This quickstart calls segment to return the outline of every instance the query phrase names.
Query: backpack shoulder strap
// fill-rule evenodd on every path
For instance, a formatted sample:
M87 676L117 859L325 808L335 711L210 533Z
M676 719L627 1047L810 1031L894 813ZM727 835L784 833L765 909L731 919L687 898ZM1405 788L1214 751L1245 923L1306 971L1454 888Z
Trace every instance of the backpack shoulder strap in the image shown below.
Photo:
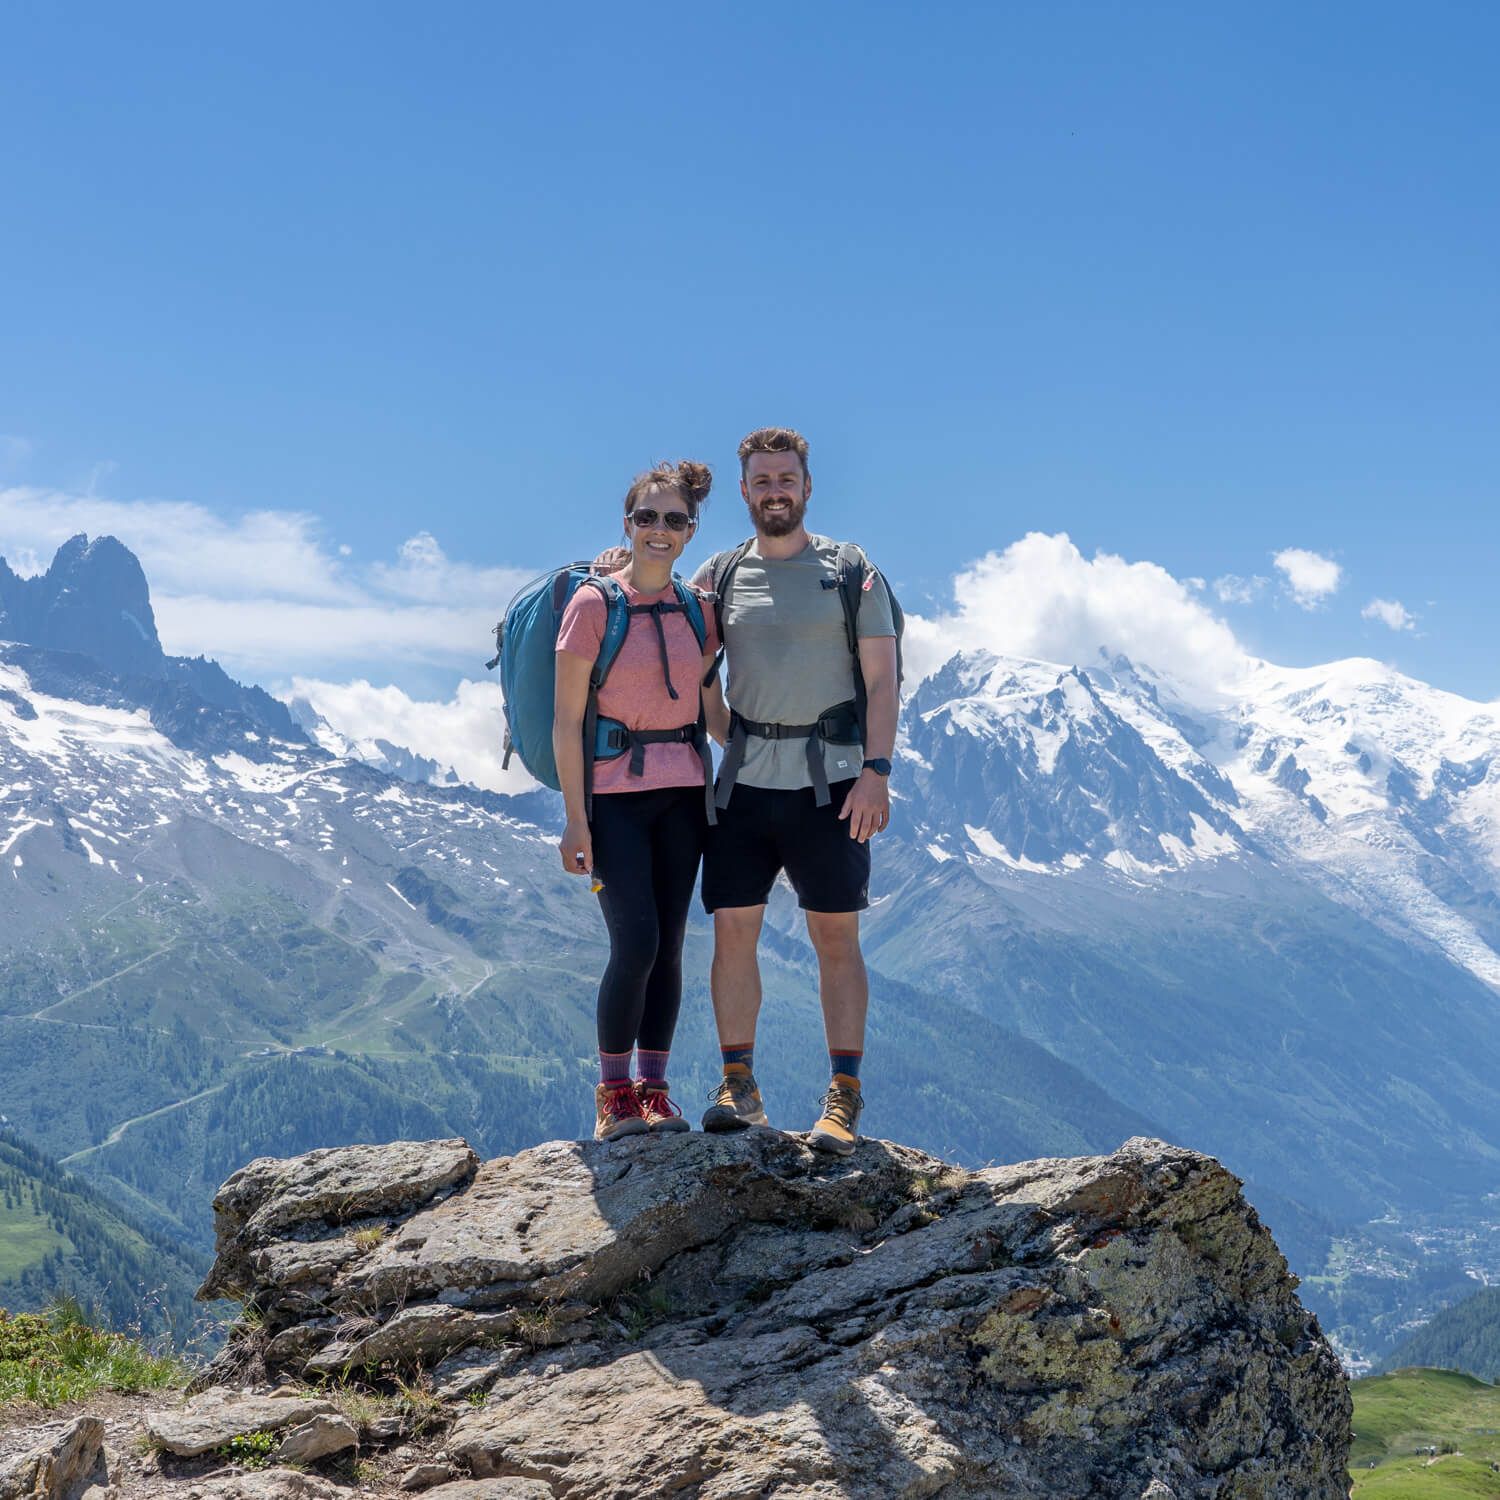
M615 578L607 576L589 576L584 583L597 589L603 595L606 606L606 620L591 680L591 686L595 694L605 682L622 646L629 627L629 606L624 590Z
M723 640L724 612L727 591L735 571L748 553L755 540L752 536L733 548L719 553L709 560L716 622L721 648Z
M708 564L712 592L711 597L718 643L717 655L713 666L703 679L703 686L708 687L717 675L725 656L724 632L726 595L734 572L747 554L754 542L754 537L750 537L735 547L712 555Z
M844 612L847 642L851 655L858 656L858 618L867 573L871 566L862 549L854 543L844 542L839 545L835 563L837 585Z
M701 652L707 638L707 629L703 606L703 596L689 584L675 574L672 581L675 593L684 614L693 630Z

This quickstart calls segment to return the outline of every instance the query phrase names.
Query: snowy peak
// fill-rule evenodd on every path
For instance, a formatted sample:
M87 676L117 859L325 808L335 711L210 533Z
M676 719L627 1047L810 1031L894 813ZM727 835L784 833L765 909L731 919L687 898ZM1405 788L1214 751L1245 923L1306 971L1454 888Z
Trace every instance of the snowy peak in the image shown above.
M1482 782L1500 747L1500 716L1495 705L1477 703L1418 682L1376 661L1356 658L1304 670L1263 666L1248 684L1238 711L1244 748L1263 775L1279 752L1295 754L1311 790L1335 816L1348 816L1396 801L1412 801Z
M287 706L293 721L303 729L312 741L336 758L358 761L408 782L447 787L462 785L461 779L453 768L381 737L354 738L338 730L303 697L293 697Z
M1377 661L1357 657L1303 670L1262 665L1220 717L1217 737L1207 750L1243 797L1241 824L1303 864L1334 898L1361 911L1392 931L1421 936L1484 981L1500 987L1500 715L1495 708L1423 684Z
M955 658L916 691L906 713L903 752L912 770L911 814L930 834L935 858L976 857L1025 870L1057 872L1096 860L1133 877L1239 851L1239 830L1226 810L1234 791L1184 740L1152 693L1105 695L1076 667L976 653ZM1171 758L1154 749L1152 739L1175 741ZM966 847L956 847L962 828Z
M1296 869L1329 896L1398 935L1431 943L1468 972L1500 988L1500 708L1440 691L1366 658L1300 670L1261 664L1233 697L1211 705L1193 704L1150 669L1113 656L1080 669L978 653L955 658L919 687L907 706L903 748L912 769L909 808L922 843L939 862L959 856L981 866L1060 875L1095 861L1135 880L1152 879L1206 859L1249 852Z

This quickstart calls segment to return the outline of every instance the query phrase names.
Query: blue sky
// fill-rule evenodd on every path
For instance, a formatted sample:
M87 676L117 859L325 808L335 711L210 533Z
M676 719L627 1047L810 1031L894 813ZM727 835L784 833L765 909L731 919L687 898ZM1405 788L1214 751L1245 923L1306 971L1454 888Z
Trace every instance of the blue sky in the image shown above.
M1492 5L786 5L216 7L13 4L0 11L0 549L22 559L52 541L38 511L142 535L176 648L209 649L260 681L357 675L442 697L470 670L470 641L440 649L441 603L610 541L628 478L656 457L705 457L720 476L698 552L742 534L733 445L749 426L789 421L813 440L818 526L866 542L914 609L940 612L960 569L1035 530L1166 570L1254 652L1294 665L1365 653L1474 698L1500 697L1496 634L1500 118L1493 83L1500 14ZM316 602L373 632L421 616L424 646L316 655ZM1337 587L1293 598L1288 548L1337 563ZM1375 599L1402 605L1412 629L1362 614ZM279 644L268 610L298 637Z

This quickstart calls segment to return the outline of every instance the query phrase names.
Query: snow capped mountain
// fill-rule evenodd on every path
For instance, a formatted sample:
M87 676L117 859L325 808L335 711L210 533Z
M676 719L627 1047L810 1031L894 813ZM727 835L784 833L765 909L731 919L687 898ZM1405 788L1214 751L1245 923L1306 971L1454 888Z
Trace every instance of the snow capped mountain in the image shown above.
M1389 930L1416 932L1487 983L1500 986L1500 718L1496 708L1438 690L1368 659L1354 659L1301 670L1263 666L1246 685L1241 701L1219 720L1210 752L1243 796L1242 823L1315 872L1324 891L1373 917Z
M391 941L411 947L404 911L413 905L390 876L404 855L449 870L454 884L501 912L526 890L530 868L551 863L551 839L522 815L527 799L503 799L468 788L407 790L356 761L335 758L306 742L278 739L227 714L239 740L221 732L209 746L155 723L149 707L123 700L92 702L41 691L24 667L0 654L0 910L49 926L98 905L101 878L142 886L177 880L196 885L191 828L213 826L246 847L276 852L290 862L281 879L314 880L385 928ZM454 956L438 950L428 959L442 967Z
M1066 875L1093 865L1134 881L1164 878L1200 862L1248 857L1298 869L1328 895L1399 935L1424 940L1487 984L1500 984L1500 711L1424 685L1372 660L1356 659L1303 670L1262 665L1233 698L1205 707L1168 694L1150 671L1117 657L1081 668L973 653L956 658L917 688L905 710L901 754L911 773L904 811L934 861L961 858L1032 874Z
M1123 691L1119 678L1046 663L977 653L955 659L917 689L905 711L901 755L913 775L908 807L934 860L968 857L1031 873L1076 872L1091 860L1134 878L1241 851L1249 842L1231 815L1237 800L1233 787L1186 740L1142 684Z

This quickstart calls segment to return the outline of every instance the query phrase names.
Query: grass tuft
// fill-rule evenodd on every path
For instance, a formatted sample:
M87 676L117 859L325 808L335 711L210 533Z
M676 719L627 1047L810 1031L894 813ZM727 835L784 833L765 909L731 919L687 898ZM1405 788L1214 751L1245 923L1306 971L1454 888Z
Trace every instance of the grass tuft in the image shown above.
M560 1325L556 1305L549 1301L533 1306L516 1309L514 1327L510 1341L518 1342L533 1350L556 1344Z
M396 1379L398 1406L406 1416L413 1436L419 1437L429 1430L446 1425L449 1416L442 1400L433 1390L425 1374L413 1381Z
M25 1402L49 1409L81 1400L98 1391L136 1392L184 1386L189 1374L178 1359L157 1354L138 1341L92 1327L75 1301L63 1298L44 1313L11 1314L0 1308L0 1406Z

